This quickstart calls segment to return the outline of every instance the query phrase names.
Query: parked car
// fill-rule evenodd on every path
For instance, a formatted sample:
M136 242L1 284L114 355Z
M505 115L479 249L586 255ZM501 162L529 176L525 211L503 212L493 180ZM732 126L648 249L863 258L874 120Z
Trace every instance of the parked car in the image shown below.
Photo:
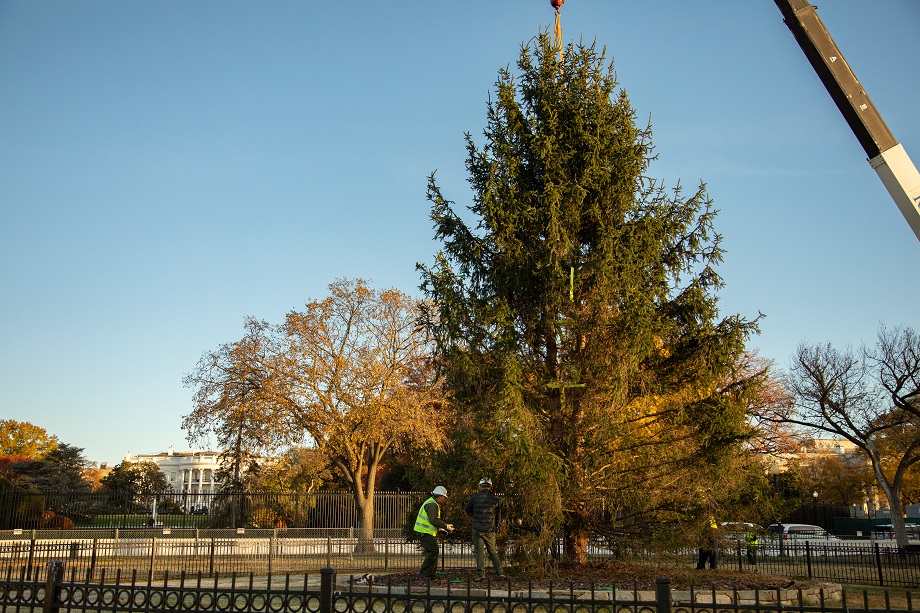
M816 525L790 523L788 524L772 524L767 528L767 532L771 539L787 542L802 542L806 541L815 542L841 541L839 538L831 534L821 527Z

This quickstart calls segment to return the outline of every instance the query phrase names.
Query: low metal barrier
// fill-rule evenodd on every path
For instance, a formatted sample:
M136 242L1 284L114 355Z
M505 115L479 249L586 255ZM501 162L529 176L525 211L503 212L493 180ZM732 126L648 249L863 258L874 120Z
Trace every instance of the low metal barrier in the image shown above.
M328 531L275 531L267 530L215 535L181 536L160 533L156 536L131 534L105 538L94 536L90 538L0 540L0 570L25 568L27 577L52 560L66 560L69 568L93 576L101 572L130 572L134 570L157 576L167 572L201 572L206 575L253 572L261 574L315 572L322 568L333 566L344 570L363 571L399 570L417 568L422 561L422 554L417 544L404 539L376 538L371 542ZM471 544L442 543L442 563L447 566L462 566L472 562Z
M723 550L722 567L743 571L748 570L777 575L796 576L855 584L914 587L920 586L920 551L914 549L900 550L895 546L886 546L877 542L865 541L838 541L822 543L803 542L795 543L774 543L750 548L739 544L732 550Z
M913 594L908 591L895 602L886 590L881 605L865 591L854 595L843 590L758 590L750 591L706 589L673 590L669 578L656 578L654 590L584 587L521 589L499 583L475 587L468 581L458 586L435 587L430 583L397 585L375 583L373 577L336 581L337 570L325 567L317 576L215 576L211 582L200 575L164 576L160 582L134 573L95 580L77 578L72 571L68 580L63 562L51 562L38 578L6 576L0 579L0 606L4 611L56 613L60 611L135 612L175 611L192 612L219 611L291 611L309 613L365 613L372 610L393 613L441 613L448 611L487 613L530 613L537 610L558 613L768 613L788 611L820 613L915 613Z
M103 571L128 573L135 570L153 576L186 572L207 575L250 572L259 574L314 573L327 566L354 572L389 572L418 569L423 556L416 543L400 538L381 537L365 542L343 530L251 530L177 533L167 529L156 531L91 531L80 537L79 532L71 532L70 538L41 538L30 533L11 539L0 539L0 571L25 569L28 578L53 559L66 561L68 568L93 577ZM742 545L720 551L719 564L723 569L888 587L920 587L920 551L903 551L874 542L864 541L846 545L770 544L759 546L754 553ZM441 542L440 564L442 569L473 568L474 558L470 542ZM618 558L652 562L666 561L681 566L695 565L695 551L680 551L667 554L620 549L615 553ZM592 546L589 558L594 561L614 558L614 552Z

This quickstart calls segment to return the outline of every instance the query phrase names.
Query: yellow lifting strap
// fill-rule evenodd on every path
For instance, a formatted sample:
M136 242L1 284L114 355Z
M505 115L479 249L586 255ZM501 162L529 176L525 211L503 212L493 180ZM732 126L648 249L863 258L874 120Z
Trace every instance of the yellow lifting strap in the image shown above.
M562 50L563 44L562 37L561 18L559 9L565 0L551 0L551 4L555 9L554 43L558 52L558 58L561 63L562 60Z

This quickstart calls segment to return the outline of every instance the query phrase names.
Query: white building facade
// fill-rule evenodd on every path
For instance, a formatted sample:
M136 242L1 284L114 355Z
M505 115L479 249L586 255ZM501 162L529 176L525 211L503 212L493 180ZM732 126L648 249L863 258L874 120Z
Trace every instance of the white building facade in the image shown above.
M136 455L128 454L123 460L127 462L142 462L149 461L157 464L160 471L167 479L171 488L174 492L187 495L187 499L195 501L200 494L212 494L218 491L222 485L222 481L217 478L220 452L214 451L184 451L176 452L171 446L167 451L152 455ZM207 497L201 496L202 500Z

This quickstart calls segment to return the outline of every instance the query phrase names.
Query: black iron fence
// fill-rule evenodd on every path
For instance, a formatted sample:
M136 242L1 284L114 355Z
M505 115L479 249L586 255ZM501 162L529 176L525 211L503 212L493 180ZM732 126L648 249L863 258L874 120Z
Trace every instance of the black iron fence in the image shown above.
M583 587L520 589L501 583L474 586L468 581L456 586L448 582L444 588L427 583L396 585L375 582L373 576L336 582L336 569L324 568L318 575L270 576L256 579L253 575L206 578L199 575L164 576L161 580L130 574L86 579L67 572L63 562L51 562L40 576L30 578L8 574L0 580L0 607L6 611L55 613L59 611L136 612L173 611L195 612L216 611L296 611L311 613L362 613L381 610L391 613L441 613L445 611L467 611L507 613L542 611L557 613L758 613L790 611L817 613L915 613L914 593L891 596L886 590L881 601L866 591L854 594L837 589L740 591L710 588L674 591L668 578L657 579L653 590L625 589L615 584Z
M776 575L805 577L845 583L888 586L920 587L920 550L900 550L894 545L885 545L869 540L846 541L771 543L750 548L737 542L733 548L722 549L722 567L743 571L750 570Z
M27 568L29 574L56 558L67 561L68 567L84 573L141 571L154 576L182 572L201 572L208 576L225 573L306 573L329 567L359 572L415 569L422 558L415 543L406 540L406 528L427 493L377 492L373 531L362 531L353 498L348 492L319 492L312 494L256 494L226 493L185 495L170 492L143 497L105 494L22 494L0 493L0 570ZM727 545L720 554L721 567L834 581L891 586L920 586L920 552L896 550L894 543L854 540L765 542L752 557L744 542ZM651 551L625 543L597 542L588 549L591 560L618 558L695 565L695 551ZM468 568L474 565L468 529L462 527L462 511L454 510L461 521L451 541L442 543L441 565L445 568ZM512 534L507 550L515 546Z
M351 529L301 529L177 530L168 528L157 530L75 531L50 533L0 534L0 571L25 568L28 577L52 560L65 560L71 570L94 576L103 571L110 573L140 571L153 576L183 572L207 574L250 573L265 574L314 572L330 566L353 571L387 571L413 569L421 565L422 555L417 545L403 537L376 537L370 542L358 538ZM442 566L453 568L464 567L472 564L473 557L470 543L442 543Z
M417 569L423 557L416 543L401 537L376 536L370 543L357 537L351 529L178 530L165 528L157 530L137 530L0 533L0 572L25 570L28 578L52 560L64 560L70 569L82 575L138 571L156 577L183 572L211 575L234 573L276 574L287 573L314 573L327 566L354 572L391 572ZM718 563L722 569L825 580L844 583L889 586L920 587L920 551L902 551L870 541L854 541L849 544L784 543L759 545L754 556L742 543L721 550ZM589 559L596 561L616 558L689 567L696 564L696 551L657 552L621 547L615 551L595 544L589 550ZM460 539L441 543L440 563L442 570L474 568L474 557L469 541Z
M0 492L0 529L126 529L150 527L220 529L255 528L356 528L360 525L359 514L353 495L343 491L326 491L304 494L233 492L198 493L177 493L172 491L139 495L119 492L111 493L46 493ZM375 531L399 529L405 524L407 515L413 515L428 494L417 492L376 492L374 502Z

